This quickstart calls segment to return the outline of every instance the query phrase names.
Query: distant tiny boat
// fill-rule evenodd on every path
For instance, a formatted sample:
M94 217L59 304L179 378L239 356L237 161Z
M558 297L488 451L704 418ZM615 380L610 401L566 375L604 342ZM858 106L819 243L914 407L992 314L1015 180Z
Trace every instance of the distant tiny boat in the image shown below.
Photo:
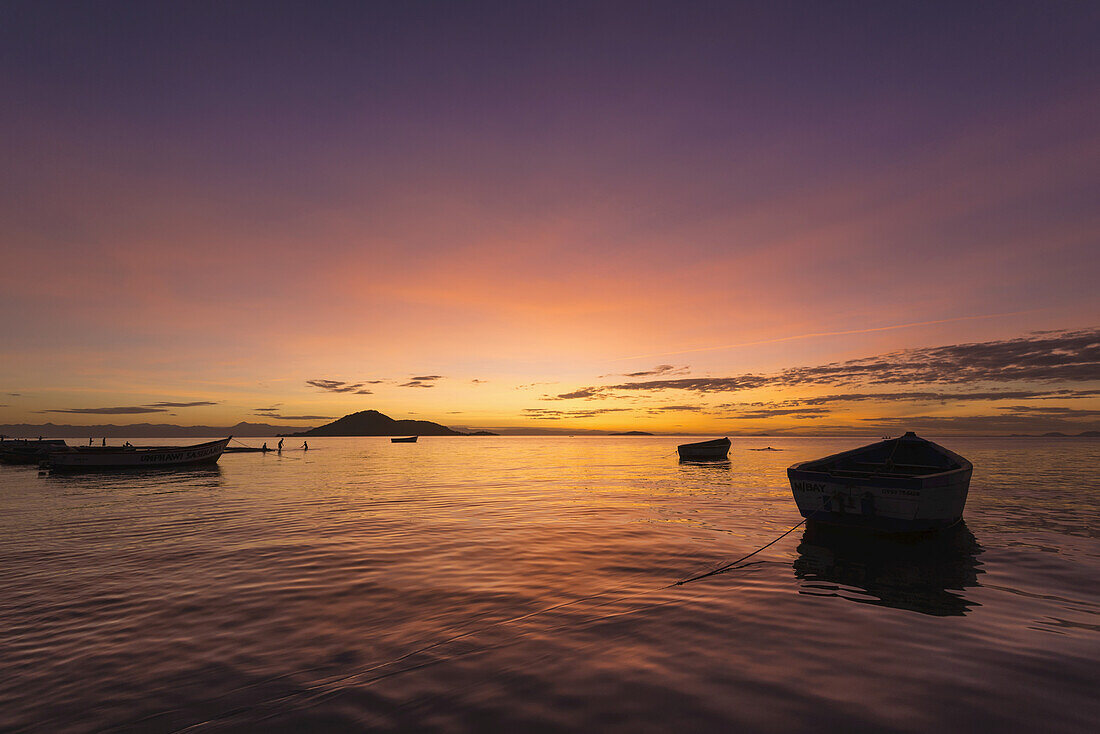
M50 453L44 462L51 471L80 471L175 468L217 463L231 438L189 446L175 447L125 447L114 449L109 448L96 451L81 451L74 449Z
M727 458L731 442L729 438L721 438L712 440L680 445L677 448L680 460L708 461L723 460Z
M416 443L418 436L410 436L412 437L400 438L391 438L391 443Z
M787 469L796 505L808 522L864 528L882 532L918 532L948 527L961 521L973 468L968 460L934 443L908 432L899 438L889 439L835 455L796 464Z

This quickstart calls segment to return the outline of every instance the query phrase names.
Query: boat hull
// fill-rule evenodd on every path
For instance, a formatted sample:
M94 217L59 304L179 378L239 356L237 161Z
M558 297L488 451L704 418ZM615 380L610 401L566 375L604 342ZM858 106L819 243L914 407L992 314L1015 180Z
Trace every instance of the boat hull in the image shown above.
M398 438L391 438L391 443L416 443L418 436L412 436L414 437Z
M838 478L825 472L806 471L793 467L787 470L793 494L801 516L813 523L860 528L883 532L920 532L950 527L962 519L973 468L967 467L926 478L843 477Z
M45 463L51 471L64 472L95 471L101 470L168 469L214 464L218 461L231 438L185 447L161 447L153 449L132 448L128 450L92 452L67 452L50 454Z
M710 441L679 445L677 449L680 460L685 461L721 461L727 459L731 443L728 438Z

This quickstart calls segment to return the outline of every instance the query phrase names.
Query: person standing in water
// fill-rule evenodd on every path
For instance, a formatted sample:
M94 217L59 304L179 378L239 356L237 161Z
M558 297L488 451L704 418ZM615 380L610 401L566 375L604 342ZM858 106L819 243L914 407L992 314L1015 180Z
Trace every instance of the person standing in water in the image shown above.
M304 451L308 451L308 443L304 441L303 444L303 449Z
M281 437L278 443L278 452L281 453L284 439L282 438Z

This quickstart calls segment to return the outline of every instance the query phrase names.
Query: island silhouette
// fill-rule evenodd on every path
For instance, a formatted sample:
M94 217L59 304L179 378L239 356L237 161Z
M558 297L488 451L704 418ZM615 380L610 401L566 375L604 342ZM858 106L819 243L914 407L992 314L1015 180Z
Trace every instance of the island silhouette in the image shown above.
M296 437L353 436L444 436L496 435L486 431L479 431L474 434L459 432L437 423L421 420L396 420L376 410L366 410L347 415L328 424L300 432L284 435Z

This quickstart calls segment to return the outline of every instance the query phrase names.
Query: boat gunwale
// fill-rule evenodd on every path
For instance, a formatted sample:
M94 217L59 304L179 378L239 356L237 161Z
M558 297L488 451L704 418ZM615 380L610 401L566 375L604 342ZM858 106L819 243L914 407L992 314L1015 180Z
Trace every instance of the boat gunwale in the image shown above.
M811 464L824 463L852 456L864 452L891 441L916 440L929 445L956 462L958 466L934 473L901 475L888 476L882 473L874 473L868 472L864 477L848 477L852 479L867 479L878 478L902 481L907 480L923 480L943 477L949 475L966 471L973 471L973 466L970 461L934 442L915 435L908 439L904 436L893 439L887 439L827 456L796 463L788 467L788 477L792 471L807 474L815 474L835 477L834 469L816 468L805 468ZM846 477L836 477L841 480Z

